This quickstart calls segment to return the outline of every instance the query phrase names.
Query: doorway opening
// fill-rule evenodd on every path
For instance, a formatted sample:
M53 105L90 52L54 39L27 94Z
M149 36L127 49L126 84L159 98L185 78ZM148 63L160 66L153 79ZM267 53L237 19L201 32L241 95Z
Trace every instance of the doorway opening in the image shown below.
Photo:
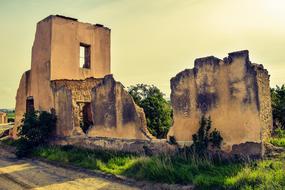
M26 102L26 113L30 113L35 111L34 104L34 98L32 96L28 96L30 97L27 97Z
M79 103L80 111L80 126L84 133L87 133L88 129L93 125L92 112L91 107L91 103L90 103L82 102L84 103Z

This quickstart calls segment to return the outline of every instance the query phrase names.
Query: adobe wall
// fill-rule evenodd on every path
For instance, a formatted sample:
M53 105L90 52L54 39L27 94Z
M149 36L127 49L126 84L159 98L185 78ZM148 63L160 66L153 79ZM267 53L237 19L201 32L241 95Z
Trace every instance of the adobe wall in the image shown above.
M269 135L272 125L272 117L269 81L269 76L267 71L261 65L253 64L249 61L248 51L241 51L239 52L230 53L228 57L221 60L212 56L198 59L195 60L195 65L193 69L187 69L179 73L171 79L171 101L174 113L174 123L169 132L168 137L174 136L177 141L183 143L192 143L192 135L197 132L199 125L199 121L202 115L211 116L212 123L212 127L218 129L224 139L223 150L228 152L232 151L233 145L238 145L244 143L257 143L257 147L262 147L258 145ZM237 152L239 148L235 146Z

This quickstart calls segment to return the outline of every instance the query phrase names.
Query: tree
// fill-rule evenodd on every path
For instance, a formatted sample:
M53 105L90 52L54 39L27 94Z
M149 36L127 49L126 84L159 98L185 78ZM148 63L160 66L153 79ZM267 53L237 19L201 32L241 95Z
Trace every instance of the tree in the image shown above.
M170 103L166 100L164 99L164 95L158 88L153 85L139 84L138 84L134 86L130 86L128 89L129 94L133 97L134 100L137 105L143 108L146 116L147 124L150 133L158 138L165 138L172 124L172 109Z
M276 86L276 88L272 88L271 91L272 107L274 126L276 128L280 128L284 130L285 130L285 85L280 86L282 87Z

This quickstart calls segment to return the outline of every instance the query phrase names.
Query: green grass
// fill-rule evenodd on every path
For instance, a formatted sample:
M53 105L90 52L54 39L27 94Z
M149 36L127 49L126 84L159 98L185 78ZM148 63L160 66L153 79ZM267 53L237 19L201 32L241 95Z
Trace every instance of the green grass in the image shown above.
M249 163L226 163L222 162L216 163L207 159L199 159L194 157L176 156L177 157L161 156L145 157L128 154L102 151L95 151L79 149L72 147L49 147L47 148L39 148L34 151L34 156L45 158L49 160L72 164L81 167L93 170L99 170L108 173L121 175L137 179L138 180L145 180L164 183L193 184L199 189L281 189L285 189L285 156L273 160L253 161Z
M283 147L285 148L285 137L281 137L283 138L274 138L270 139L270 143L274 145L274 146Z
M207 159L199 158L194 156L176 155L175 157L165 156L157 156L147 157L124 153L105 151L80 149L70 146L53 146L51 147L41 147L34 150L32 156L39 157L54 161L70 164L92 170L99 170L107 173L121 175L139 180L146 180L156 182L174 184L193 184L199 189L227 189L240 190L238 189L248 190L285 189L285 152L278 157L266 160L252 161L245 163L215 161ZM7 139L3 143L14 146L18 143Z
M272 189L279 190L285 189L285 162L284 155L282 156L284 157L277 160L266 160L258 162L255 162L250 165L248 165L239 172L234 176L227 178L225 182L225 186L231 188L231 189L258 190L265 190Z

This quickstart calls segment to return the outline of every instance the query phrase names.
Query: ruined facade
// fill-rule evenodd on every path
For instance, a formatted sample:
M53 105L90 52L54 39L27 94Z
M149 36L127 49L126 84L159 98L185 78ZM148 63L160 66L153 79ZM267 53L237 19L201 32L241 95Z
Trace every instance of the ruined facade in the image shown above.
M54 144L72 144L89 148L103 148L113 150L136 152L144 153L155 152L167 153L176 151L177 146L170 145L164 140L157 140L148 132L145 115L143 109L137 106L122 84L114 80L110 70L110 29L98 24L94 25L80 22L76 19L57 15L51 15L37 24L36 34L32 50L32 58L31 69L23 74L17 93L15 126L13 130L13 136L16 137L18 128L25 113L31 110L51 111L57 115L57 123ZM262 154L262 144L269 137L272 126L272 115L268 71L261 65L250 63L248 51L233 52L222 60L212 56L196 59L194 68L184 70L171 79L171 99L174 115L174 122L168 134L168 138L173 137L180 144L190 145L192 141L192 135L198 131L200 118L204 115L211 117L213 127L220 131L224 140L222 147L225 151L239 154L258 155Z
M0 112L0 124L4 124L8 123L8 118L7 113L4 112Z
M248 51L241 51L228 54L230 55L222 60L212 56L198 59L195 60L195 65L193 69L187 69L177 74L171 81L171 101L174 112L174 122L173 126L170 130L168 137L173 136L179 143L191 143L193 134L197 133L199 126L199 121L202 115L210 116L212 121L212 127L220 131L224 140L222 149L229 152L233 151L238 153L247 151L255 153L262 151L262 142L266 140L270 134L272 126L272 116L269 77L267 70L261 65L251 63L249 59Z
M29 110L54 111L58 119L56 131L56 136L64 136L62 137L81 135L86 135L90 137L106 137L138 139L149 139L146 128L145 116L141 109L136 106L131 97L124 89L120 83L115 82L113 78L110 74L110 29L99 24L93 25L91 24L78 22L77 19L56 15L52 15L43 20L38 23L34 42L32 50L32 58L31 69L23 74L17 94L16 101L16 110L15 127L12 135L16 137L17 133L17 129L20 125L24 114ZM124 107L127 106L133 113L126 113ZM109 104L102 104L105 102Z

